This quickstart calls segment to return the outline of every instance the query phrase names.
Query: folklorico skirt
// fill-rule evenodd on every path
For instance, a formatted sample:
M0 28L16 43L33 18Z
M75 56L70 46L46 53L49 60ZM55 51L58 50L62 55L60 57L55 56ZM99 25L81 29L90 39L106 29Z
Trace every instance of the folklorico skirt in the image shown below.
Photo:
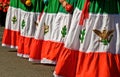
M60 4L58 0L48 0L48 2L45 2L45 5L44 10L41 15L41 17L38 24L37 29L35 33L35 37L32 42L31 49L30 48L31 52L30 50L31 53L30 54L29 61L40 63L43 62L43 63L47 62L51 63L51 61L50 61L44 58L46 58L47 53L49 53L49 45L50 47L49 42L51 38L51 35L53 31L54 26L53 25L54 22L56 18L56 16L58 12L59 8L59 4Z
M69 30L70 24L72 17L72 13L74 9L74 8L76 5L77 0L65 0L69 3L64 7L58 0L53 0L51 1L49 0L48 6L46 6L50 9L48 10L44 11L43 15L41 17L40 23L36 32L36 36L34 37L36 37L32 45L34 45L31 48L30 59L28 60L35 62L49 64L56 64L58 58L61 50L63 48L64 42L66 38L67 34ZM42 31L43 26L48 27L48 29ZM66 7L71 7L68 9L64 8ZM52 7L55 6L57 7Z
M73 14L72 22L71 23L69 32L66 39L64 48L62 49L54 72L54 76L57 77L120 77L120 0L102 0L104 1L98 0L78 0L76 9L75 10Z
M18 48L18 50L17 55L21 57L27 57L28 59L30 52L30 47L32 38L34 38L34 36L36 28L37 22L37 18L39 18L41 12L42 12L44 5L43 7L43 2L41 1L34 0L30 0L30 2L24 2L24 0L11 0L10 3L10 8L9 6L6 19L6 23L4 32L2 41L2 45L4 46L8 46L12 48Z

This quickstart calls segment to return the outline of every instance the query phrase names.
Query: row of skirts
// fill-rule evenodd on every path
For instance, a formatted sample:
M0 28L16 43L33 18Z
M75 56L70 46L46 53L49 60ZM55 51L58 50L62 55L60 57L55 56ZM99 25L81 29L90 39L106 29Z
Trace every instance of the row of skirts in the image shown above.
M49 0L50 1L43 6L45 6L42 12L34 12L36 11L30 9L26 11L24 7L25 5L20 4L21 8L16 6L12 4L12 0L11 1L11 3L8 9L6 18L6 22L3 36L2 41L2 46L6 46L12 48L16 48L17 50L17 56L27 58L30 62L49 64L53 64L55 65L55 69L53 73L54 77L120 77L120 7L120 2L119 0L113 1L105 1L105 0L100 4L98 0L87 0L83 1L79 0L73 0L73 2L78 1L72 13L70 11L66 10L65 9L71 7L70 5L65 8L61 5L61 9L64 9L61 11L55 12L56 9L54 9L54 13L51 8L58 8L57 7L57 5L51 5L57 1L58 0L52 0L55 1ZM27 6L27 8L33 8L34 4L33 5L29 4L33 7ZM30 0L32 1L30 2L34 1L36 0ZM105 4L106 3L110 4L109 5ZM62 2L66 1L68 0L65 0Z

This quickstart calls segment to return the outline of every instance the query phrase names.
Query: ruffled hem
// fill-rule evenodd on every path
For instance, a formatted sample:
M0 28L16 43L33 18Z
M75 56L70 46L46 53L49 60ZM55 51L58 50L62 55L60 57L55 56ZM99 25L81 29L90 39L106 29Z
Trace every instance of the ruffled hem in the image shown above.
M41 63L44 64L51 64L56 65L56 62L52 60L44 58L42 58Z
M53 73L54 77L62 77L64 76L56 75L56 74L55 70Z
M56 77L60 77L58 76L63 77L61 76L66 77L75 77L77 63L78 57L78 53L80 52L75 51L65 48L61 49L60 53L61 52L59 56L59 58L57 62L57 64L55 70Z
M20 34L20 32L19 31L15 31L7 29L4 29L4 32L2 40L2 46L7 46L11 48L17 48L18 46L18 42Z
M29 60L32 61L39 62L41 59L41 52L43 40L37 40L33 39L32 42L30 49L30 55Z
M26 54L17 53L17 56L25 58L29 58L29 56L30 55Z
M2 43L2 46L5 47L13 48L18 49L18 46L7 45Z
M29 58L29 62L30 61L34 63L38 63L47 64L51 64L49 65L53 64L51 65L56 65L56 62L48 59L44 58L40 60L35 59L31 58Z
M37 61L43 63L45 63L48 64L46 63L51 64L56 64L57 61L59 57L60 51L63 47L64 46L63 43L54 42L50 41L44 41L46 40L42 41L44 40L38 40L34 39L30 48L31 48L30 51L31 49L30 54L30 61L33 61L33 63L35 59L35 63Z
M120 77L120 54L113 54L105 52L93 53L86 53L72 50L65 48L61 51L63 52L61 53L56 66L55 71L55 77L63 76L64 77Z
M4 32L2 42L2 46L6 46L12 48L17 48L18 52L17 50L17 56L24 57L25 58L29 58L30 51L30 47L32 39L32 38L20 36L20 32L19 31L15 31L7 29L5 29Z
M59 50L63 49L64 45L63 43L56 42L48 41L44 41L42 45L42 52L44 53L45 51L45 53L42 57L42 58L46 58L50 60L56 61L56 63L59 57L59 55L61 51Z
M19 41L18 48L18 52L16 53L20 54L18 56L26 58L29 58L30 52L30 48L32 40L32 38L28 37L20 36L19 39L18 43Z

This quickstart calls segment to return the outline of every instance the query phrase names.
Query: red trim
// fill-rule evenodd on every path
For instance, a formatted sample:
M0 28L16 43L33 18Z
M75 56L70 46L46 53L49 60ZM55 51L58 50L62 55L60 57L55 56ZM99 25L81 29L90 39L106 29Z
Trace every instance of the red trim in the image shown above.
M40 21L42 16L44 12L44 10L40 13L39 17L39 21Z
M39 40L33 39L32 44L30 48L30 58L36 60L41 60L43 58L47 58L48 60L57 61L59 57L60 51L63 47L63 44L61 43L53 42L49 41Z
M46 58L50 60L54 61L58 62L57 61L59 57L59 55L61 51L62 48L63 50L64 44L62 43L49 41L44 41L42 45L42 53L44 53L42 56L42 58Z
M76 77L120 77L120 54L103 53L87 53L89 54L83 53L79 53L78 61L77 66Z
M36 40L34 39L33 38L32 43L30 47L30 58L37 60L41 60L41 55L42 43L44 41L40 40Z
M120 77L120 54L113 54L105 52L106 53L84 53L79 51L75 51L65 48L62 51L62 52L59 57L55 70L56 74L61 76L68 77Z
M20 33L21 32L15 31L13 31L8 29L4 29L3 37L2 40L2 44L4 44L10 46L15 46L15 48L18 44L18 41Z
M18 52L19 54L28 55L30 54L30 47L32 40L32 38L21 36L20 35L19 39L18 43L19 41L18 48Z
M75 77L77 62L78 56L78 52L76 51L74 51L64 48L62 49L61 50L61 54L60 52L59 58L57 62L57 64L55 70L56 74L64 77Z
M79 24L82 25L83 25L85 19L87 19L89 17L88 8L89 10L90 0L86 0L86 1L83 8L81 15Z

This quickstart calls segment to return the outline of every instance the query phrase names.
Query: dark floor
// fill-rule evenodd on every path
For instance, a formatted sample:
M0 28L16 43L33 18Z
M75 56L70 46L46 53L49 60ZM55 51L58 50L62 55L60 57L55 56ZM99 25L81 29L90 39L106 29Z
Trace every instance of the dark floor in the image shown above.
M53 77L53 73L54 69L55 66L47 65L38 64L34 64L30 62L26 59L21 58L16 56L16 49L12 49L4 47L1 47L1 41L4 27L0 27L0 77Z

